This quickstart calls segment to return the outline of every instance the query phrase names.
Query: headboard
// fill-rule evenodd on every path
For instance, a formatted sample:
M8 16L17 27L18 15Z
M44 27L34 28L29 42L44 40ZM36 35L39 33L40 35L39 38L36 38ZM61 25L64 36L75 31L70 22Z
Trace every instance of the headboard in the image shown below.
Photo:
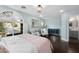
M49 28L48 30L48 34L52 35L57 34L55 35L60 35L60 29L53 29Z

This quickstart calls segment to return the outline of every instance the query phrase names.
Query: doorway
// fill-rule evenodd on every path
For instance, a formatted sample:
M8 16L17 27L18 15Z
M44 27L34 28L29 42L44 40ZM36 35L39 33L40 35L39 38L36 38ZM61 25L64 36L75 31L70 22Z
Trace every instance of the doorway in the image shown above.
M69 40L78 40L79 39L78 35L79 37L79 16L73 16L69 17Z

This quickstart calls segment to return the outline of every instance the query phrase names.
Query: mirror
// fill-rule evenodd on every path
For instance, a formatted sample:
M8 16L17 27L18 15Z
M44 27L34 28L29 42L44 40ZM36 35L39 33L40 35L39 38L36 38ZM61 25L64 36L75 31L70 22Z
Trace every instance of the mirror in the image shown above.
M44 19L32 19L32 26L31 33L34 33L38 35L37 33L41 34L40 35L44 34L42 35L47 35L47 26Z
M34 28L36 28L41 27L39 28L44 27L46 26L46 25L44 20L38 19L32 19L32 27Z

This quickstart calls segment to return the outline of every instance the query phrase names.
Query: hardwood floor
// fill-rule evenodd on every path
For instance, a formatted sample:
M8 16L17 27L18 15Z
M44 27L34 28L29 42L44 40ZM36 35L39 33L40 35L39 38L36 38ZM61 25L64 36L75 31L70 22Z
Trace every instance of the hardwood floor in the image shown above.
M52 36L49 38L52 43L52 44L54 48L54 53L79 53L79 40L75 39L70 39L69 42L62 41L62 40L58 38L53 38Z
M69 44L70 50L72 50L72 52L77 53L79 53L79 40L77 39L70 39Z

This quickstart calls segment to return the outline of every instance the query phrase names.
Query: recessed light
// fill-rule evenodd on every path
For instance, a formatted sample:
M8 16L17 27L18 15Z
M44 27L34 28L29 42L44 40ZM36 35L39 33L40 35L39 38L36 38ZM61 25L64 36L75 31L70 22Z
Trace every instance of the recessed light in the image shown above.
M72 17L68 20L71 22L75 19Z
M62 9L59 11L62 13L65 11Z
M22 9L26 9L26 6L22 5L21 7Z
M40 17L43 17L43 15L40 15Z

